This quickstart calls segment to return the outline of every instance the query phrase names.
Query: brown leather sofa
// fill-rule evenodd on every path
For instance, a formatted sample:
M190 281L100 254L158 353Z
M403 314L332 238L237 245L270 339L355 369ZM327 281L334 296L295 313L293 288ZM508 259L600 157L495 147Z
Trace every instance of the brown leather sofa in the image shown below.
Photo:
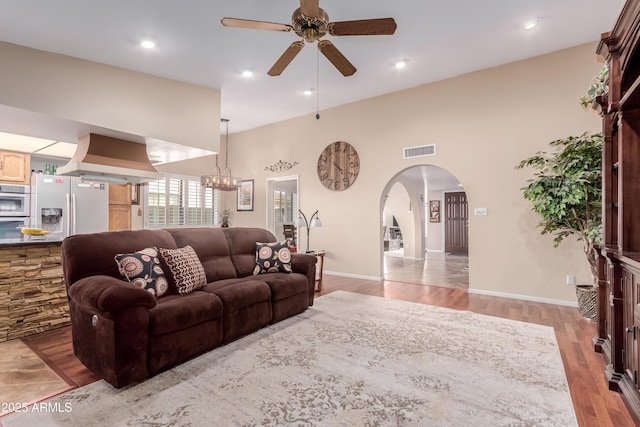
M252 274L256 261L256 242L276 242L275 237L267 230L256 228L193 228L189 229L122 231L75 235L66 238L62 244L63 272L69 300L74 354L91 370L117 388L142 380L164 369L281 320L300 313L313 303L315 283L315 256L298 253L291 254L292 273ZM135 252L148 247L175 249L187 245L193 247L205 270L207 282L206 288L184 295L173 293L157 297L123 279L114 260L116 254Z

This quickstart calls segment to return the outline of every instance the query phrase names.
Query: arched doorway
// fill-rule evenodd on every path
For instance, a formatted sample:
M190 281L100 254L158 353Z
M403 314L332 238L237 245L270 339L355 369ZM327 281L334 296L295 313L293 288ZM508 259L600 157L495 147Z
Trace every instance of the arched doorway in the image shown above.
M408 168L400 172L387 183L383 192L381 201L382 235L381 256L385 280L468 289L468 221L467 196L460 182L449 172L442 168L432 165L421 165Z

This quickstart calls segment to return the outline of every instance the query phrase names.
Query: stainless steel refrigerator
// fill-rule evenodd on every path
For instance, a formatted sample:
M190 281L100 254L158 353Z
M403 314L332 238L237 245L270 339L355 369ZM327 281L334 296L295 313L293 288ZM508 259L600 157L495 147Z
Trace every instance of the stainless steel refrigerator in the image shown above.
M38 227L48 230L50 238L60 238L75 234L108 231L109 199L108 184L104 183L82 182L80 178L64 176L37 174L33 174L31 180L31 209L30 222L32 227Z

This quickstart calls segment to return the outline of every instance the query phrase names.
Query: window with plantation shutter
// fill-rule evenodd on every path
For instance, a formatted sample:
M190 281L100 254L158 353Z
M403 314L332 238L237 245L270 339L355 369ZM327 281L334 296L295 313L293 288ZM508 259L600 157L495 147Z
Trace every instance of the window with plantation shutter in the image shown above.
M168 183L168 211L167 215L168 217L167 226L176 226L185 225L184 214L185 206L184 181L180 179L169 178Z
M200 185L200 177L195 177L171 175L166 175L163 179L151 182L146 186L146 216L145 223L147 228L179 227L184 226L189 227L211 225L217 225L219 220L219 190L205 189Z
M214 190L210 188L203 188L204 196L203 225L213 225L219 223L219 190Z
M292 223L297 217L297 194L292 192L286 191L274 190L274 218L277 223Z
M149 228L158 228L166 225L166 183L164 179L152 181L146 186L147 196L146 223Z
M185 217L186 221L186 225L203 225L203 198L202 196L203 188L199 181L188 180L187 182L186 193L185 201L186 199L186 213Z

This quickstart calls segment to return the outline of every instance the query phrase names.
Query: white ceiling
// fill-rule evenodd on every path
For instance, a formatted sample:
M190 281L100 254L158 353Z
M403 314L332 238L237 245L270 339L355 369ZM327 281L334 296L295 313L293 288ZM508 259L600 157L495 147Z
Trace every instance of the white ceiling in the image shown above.
M222 116L230 119L229 129L231 133L306 114L315 115L316 97L301 94L308 89L317 90L315 46L307 45L280 77L270 77L265 73L296 38L295 34L222 27L220 21L224 16L290 24L291 12L300 5L297 0L237 0L231 1L197 0L182 1L170 0L3 0L0 10L0 40L218 89L222 95ZM625 0L407 0L394 2L378 0L321 0L320 5L333 21L387 17L394 17L399 27L393 36L328 37L359 70L353 77L342 77L323 56L319 57L319 108L324 109L596 40L601 33L611 30ZM21 128L21 133L47 137L42 133L55 133L55 127L69 125L34 115ZM12 109L0 108L0 131L6 131L11 122L5 114ZM154 51L145 50L137 44L144 38L151 38L158 43ZM522 23L533 18L539 19L539 26L530 32L521 29ZM406 69L398 70L392 66L399 59L407 62ZM255 73L251 78L243 78L240 73L247 68ZM46 132L38 127L50 126Z
M221 114L229 121L229 132L233 133L306 114L315 115L317 102L321 110L581 44L596 41L601 33L611 30L625 0L405 0L396 2L377 0L320 0L320 5L328 14L331 21L393 17L399 26L394 36L327 37L359 69L354 76L344 77L311 45L307 45L279 78L265 74L289 45L298 38L294 34L222 27L220 21L224 16L289 24L299 0L237 0L231 1L197 0L180 1L172 0L3 0L0 10L0 40L222 90ZM0 105L0 131L73 142L82 134L96 130L85 124L65 121ZM403 179L429 183L431 189L457 189L456 178L436 167L418 167L404 172ZM140 48L139 43L144 37L157 41L157 48L151 51ZM532 19L540 21L536 29L524 32L522 24ZM393 66L399 59L407 62L406 68L397 71ZM245 78L241 75L244 70L254 71L254 77ZM312 96L302 95L308 88L314 91Z

